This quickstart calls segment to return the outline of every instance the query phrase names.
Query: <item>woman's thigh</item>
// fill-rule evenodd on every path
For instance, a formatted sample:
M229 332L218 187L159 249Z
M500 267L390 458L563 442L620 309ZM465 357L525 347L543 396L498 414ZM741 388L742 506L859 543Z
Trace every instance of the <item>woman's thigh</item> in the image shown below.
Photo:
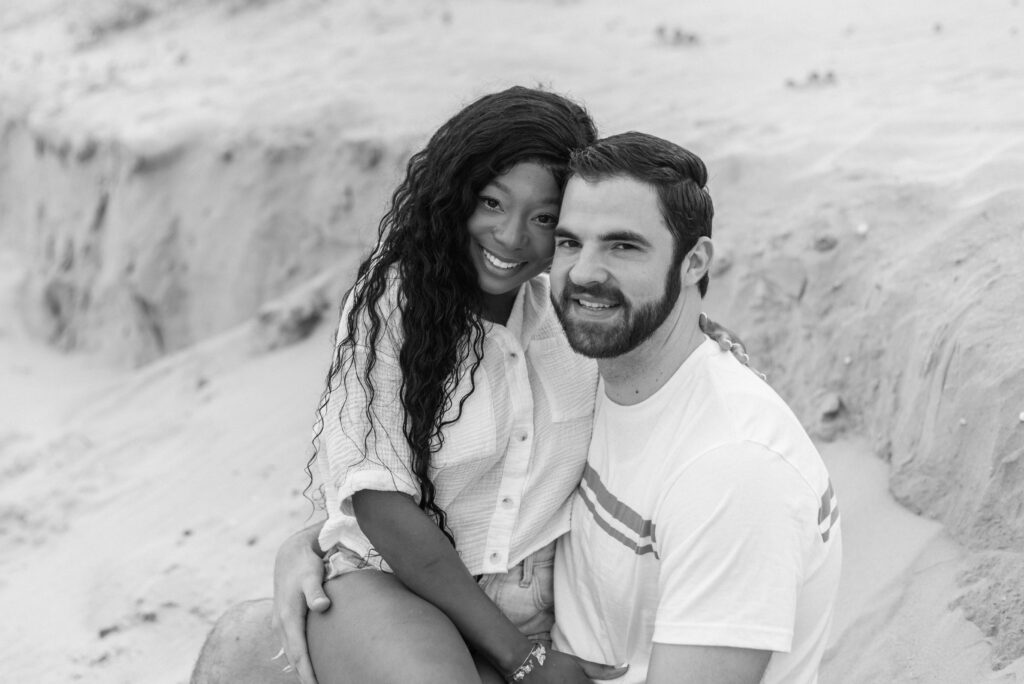
M467 683L477 684L480 680L470 652L453 623L435 606L412 593L392 575L373 570L346 573L329 581L323 586L332 602L329 610L321 614L311 613L307 620L307 638L311 660L319 684L342 684L372 682L400 684L441 682L454 684Z

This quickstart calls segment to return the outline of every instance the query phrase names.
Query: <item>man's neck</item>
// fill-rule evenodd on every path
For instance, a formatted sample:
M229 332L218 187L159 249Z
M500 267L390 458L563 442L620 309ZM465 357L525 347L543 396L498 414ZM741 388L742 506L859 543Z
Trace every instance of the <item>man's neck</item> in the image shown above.
M639 403L650 397L663 387L685 361L704 341L705 337L699 326L700 298L692 297L682 297L669 316L650 338L628 353L617 357L598 360L598 368L604 384L606 396L619 405L631 405Z

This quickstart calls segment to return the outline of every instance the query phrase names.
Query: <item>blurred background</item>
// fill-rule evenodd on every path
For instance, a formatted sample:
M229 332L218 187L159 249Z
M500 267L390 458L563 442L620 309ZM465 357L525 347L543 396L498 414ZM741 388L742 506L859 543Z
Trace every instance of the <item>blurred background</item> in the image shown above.
M478 96L515 84L546 87L584 102L605 135L635 128L669 138L698 153L709 165L717 247L707 311L742 335L754 361L818 440L838 489L846 545L843 591L821 682L1013 682L1024 677L1024 119L1024 10L1018 0L916 3L881 0L685 1L533 0L1 0L0 5L0 601L0 680L34 682L184 682L208 628L227 605L270 594L273 555L280 541L314 514L303 494L313 413L328 362L336 309L409 157L448 116Z

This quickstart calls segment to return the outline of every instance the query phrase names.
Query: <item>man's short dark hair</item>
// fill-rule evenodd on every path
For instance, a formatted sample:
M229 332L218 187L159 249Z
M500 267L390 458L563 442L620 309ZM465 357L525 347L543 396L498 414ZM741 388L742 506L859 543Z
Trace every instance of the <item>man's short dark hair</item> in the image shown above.
M669 141L648 134L632 131L602 139L573 153L569 163L569 174L591 182L618 176L624 176L654 186L658 197L661 213L674 238L673 262L676 267L702 236L710 237L714 212L711 198L706 188L707 172L705 164L697 155ZM705 296L710 277L706 274L698 283L700 295Z

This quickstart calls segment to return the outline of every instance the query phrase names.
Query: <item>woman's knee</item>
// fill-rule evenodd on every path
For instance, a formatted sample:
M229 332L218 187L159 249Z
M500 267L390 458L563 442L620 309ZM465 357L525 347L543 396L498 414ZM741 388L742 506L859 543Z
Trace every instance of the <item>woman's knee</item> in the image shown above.
M331 608L323 614L310 614L306 622L310 656L319 684L371 681L386 683L407 684L412 682L477 683L479 679L470 652L458 631L444 613L428 602L412 593L392 575L370 570L364 570L343 575L326 583L325 590L332 601Z

